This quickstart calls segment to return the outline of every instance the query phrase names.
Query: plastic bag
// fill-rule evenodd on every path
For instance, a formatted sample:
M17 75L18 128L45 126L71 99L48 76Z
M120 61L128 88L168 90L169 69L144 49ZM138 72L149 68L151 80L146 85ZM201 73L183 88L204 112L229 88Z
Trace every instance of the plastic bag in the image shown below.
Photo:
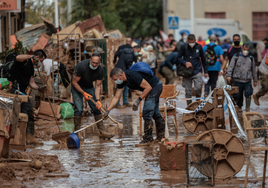
M265 75L268 75L268 65L265 64L266 55L265 55L259 67L259 72L260 72Z
M226 86L226 83L224 78L221 74L221 76L218 76L218 79L216 85L217 87L221 87Z
M61 109L61 113L62 119L69 119L74 117L74 110L71 104L69 103L62 103L61 105L60 103Z

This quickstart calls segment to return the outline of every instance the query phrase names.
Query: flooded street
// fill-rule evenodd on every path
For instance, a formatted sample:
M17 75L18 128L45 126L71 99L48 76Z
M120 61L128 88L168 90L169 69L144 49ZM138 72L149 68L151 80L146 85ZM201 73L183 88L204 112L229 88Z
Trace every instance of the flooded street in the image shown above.
M79 150L72 150L57 147L57 143L53 141L48 137L43 137L45 141L43 146L33 148L29 147L26 151L40 154L53 155L57 155L60 162L70 175L68 178L49 178L43 177L37 178L33 181L26 181L22 184L27 187L121 187L186 187L186 171L161 171L159 164L159 145L155 145L148 147L135 147L135 144L139 143L141 139L140 135L140 126L139 111L133 112L131 108L115 109L111 112L112 117L124 124L123 137L119 138L116 125L107 119L104 123L108 131L117 134L114 139L108 140L100 140L97 135L97 126L89 127L85 132L85 139ZM261 187L264 152L253 152L249 174L249 182L248 187ZM176 137L173 117L169 116L168 121L169 130L171 140L188 141L194 141L197 136L190 133L186 130L182 123L182 115L177 112L178 128L178 134ZM243 187L246 167L246 161L243 167L233 178L222 180L216 180L215 187ZM266 106L258 107L252 102L252 109L261 113L268 117L267 96L260 100ZM49 131L57 131L57 127L54 125L37 126L37 135ZM73 125L73 120L62 121L62 130L71 130ZM93 122L93 116L87 116L82 119L83 125L85 126ZM241 133L236 134L243 142L247 152L248 145L246 138L242 137ZM182 108L186 107L185 101L179 101L176 105ZM239 114L241 123L242 123L241 114ZM184 95L182 90L180 97Z

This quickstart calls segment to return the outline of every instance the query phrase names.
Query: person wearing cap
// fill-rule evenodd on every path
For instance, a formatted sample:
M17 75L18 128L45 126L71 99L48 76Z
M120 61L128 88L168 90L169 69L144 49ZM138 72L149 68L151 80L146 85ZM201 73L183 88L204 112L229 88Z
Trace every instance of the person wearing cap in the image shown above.
M87 59L82 61L77 64L74 70L71 83L72 83L71 90L73 98L74 106L74 131L81 129L81 118L83 111L83 97L85 98L93 112L95 121L98 121L102 119L102 115L101 110L102 105L100 101L101 85L102 81L104 78L104 71L101 65L100 66L101 60L101 56L97 53L93 53L91 59ZM106 132L102 120L97 125L99 132L99 138L111 138L115 135ZM78 134L79 139L82 140L81 131ZM95 105L90 99L96 100L97 105ZM95 87L94 89L93 82L95 82Z
M26 94L26 89L29 85L32 89L37 90L42 93L44 93L46 89L46 85L42 86L39 86L35 83L34 78L34 66L37 65L39 61L41 62L46 58L46 54L43 50L39 49L39 50L34 51L32 55L25 54L17 55L13 65L12 66L9 79L12 83L11 93L16 93L19 91L22 93ZM28 119L26 131L26 143L29 144L41 144L34 136L35 127L34 126L34 115L32 106L30 101L28 98L28 102L23 102L21 105L21 113L26 113L28 117Z

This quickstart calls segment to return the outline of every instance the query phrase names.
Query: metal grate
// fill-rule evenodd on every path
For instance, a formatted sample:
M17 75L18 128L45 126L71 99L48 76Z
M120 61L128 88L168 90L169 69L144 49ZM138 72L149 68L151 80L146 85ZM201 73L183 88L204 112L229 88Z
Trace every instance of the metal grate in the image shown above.
M213 186L214 184L214 162L213 153L214 149L212 141L209 141L193 142L190 141L186 143L186 148L185 152L186 158L186 168L187 182L187 186L195 186L199 185L208 186Z

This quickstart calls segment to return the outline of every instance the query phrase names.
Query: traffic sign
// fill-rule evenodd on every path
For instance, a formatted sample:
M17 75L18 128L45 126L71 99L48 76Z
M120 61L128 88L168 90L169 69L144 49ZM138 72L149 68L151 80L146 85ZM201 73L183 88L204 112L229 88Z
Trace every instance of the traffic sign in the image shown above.
M169 16L168 19L168 29L179 29L179 17L177 16Z

